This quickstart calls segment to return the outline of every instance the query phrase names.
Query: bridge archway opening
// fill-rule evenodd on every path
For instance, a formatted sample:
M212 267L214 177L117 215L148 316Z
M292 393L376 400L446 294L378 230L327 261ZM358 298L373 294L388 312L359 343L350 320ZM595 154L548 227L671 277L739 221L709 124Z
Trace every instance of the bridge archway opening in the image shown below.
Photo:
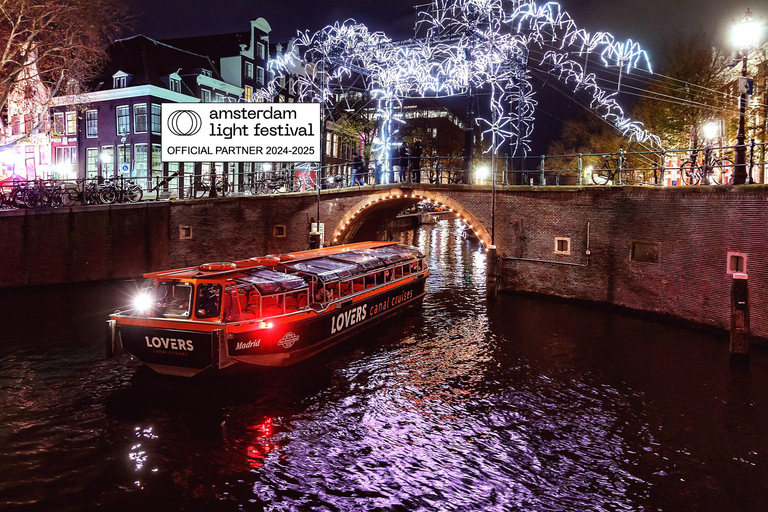
M424 189L405 190L394 188L367 196L347 212L334 229L330 243L336 245L377 239L378 234L387 222L397 217L399 213L423 201L448 209L453 218L459 218L468 230L472 230L484 249L491 245L491 237L489 232L480 220L467 208L453 199L441 193Z

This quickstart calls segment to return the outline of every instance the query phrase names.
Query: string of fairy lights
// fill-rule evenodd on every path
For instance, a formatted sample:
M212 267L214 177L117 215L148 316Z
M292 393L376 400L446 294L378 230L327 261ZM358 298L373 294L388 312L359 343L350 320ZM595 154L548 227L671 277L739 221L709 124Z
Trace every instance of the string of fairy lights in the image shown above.
M607 32L590 32L579 28L570 15L555 2L539 3L528 0L434 0L429 4L418 6L416 32L421 35L405 41L394 41L381 32L375 32L351 19L328 26L316 32L300 32L283 54L270 61L271 81L254 96L258 100L271 100L287 83L298 101L321 102L326 108L333 109L339 92L348 89L352 83L365 88L375 102L379 128L371 152L387 167L403 121L400 111L405 100L413 98L437 98L472 94L482 89L491 116L475 118L488 152L494 153L507 143L512 156L527 156L538 104L531 70L544 71L577 93L586 96L590 108L629 139L644 144L660 146L660 139L646 130L641 123L626 116L616 98L623 78L638 70L651 71L648 55L637 42L617 40ZM619 72L615 90L602 85L593 67L596 60L601 67Z

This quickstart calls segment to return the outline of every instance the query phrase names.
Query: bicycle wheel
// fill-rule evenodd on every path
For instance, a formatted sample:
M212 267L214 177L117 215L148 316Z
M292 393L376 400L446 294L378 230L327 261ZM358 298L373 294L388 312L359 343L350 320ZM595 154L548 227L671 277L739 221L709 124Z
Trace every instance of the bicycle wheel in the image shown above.
M102 203L107 204L114 204L117 200L118 196L117 189L112 186L108 186L101 189L99 193L99 198Z
M128 187L126 191L125 196L128 202L135 203L139 202L143 197L143 191L139 185L133 184Z
M607 185L610 183L613 176L613 170L609 167L607 163L604 163L602 167L592 171L592 180L594 184L600 186Z
M216 192L218 196L225 197L229 195L230 189L229 182L222 180L217 180L216 185Z
M715 184L720 185L729 184L734 168L734 163L725 158L716 160L713 166L713 177L712 179Z
M197 181L193 183L190 196L196 199L202 198L208 191L210 188L201 182Z
M694 165L692 161L688 160L683 163L680 168L680 177L682 185L690 186L699 185L701 178L701 173L698 165Z
M72 187L68 187L63 190L61 197L62 202L63 206L72 206L76 204L79 198L79 193L77 188Z
M632 185L636 184L638 180L637 171L630 165L625 162L622 167L621 175L621 179L622 185Z

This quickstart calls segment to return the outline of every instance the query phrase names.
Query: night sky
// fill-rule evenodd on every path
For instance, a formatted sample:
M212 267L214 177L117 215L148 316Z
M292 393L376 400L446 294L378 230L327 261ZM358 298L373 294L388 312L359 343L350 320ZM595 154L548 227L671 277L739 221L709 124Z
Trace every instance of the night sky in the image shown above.
M272 26L272 43L287 40L298 30L316 30L332 22L352 18L374 29L384 31L392 38L406 38L412 35L416 12L413 6L429 0L289 0L261 2L250 0L229 0L222 2L206 0L125 0L136 14L135 31L157 39L243 31L248 30L247 20L263 16ZM699 32L711 32L727 39L732 20L740 19L748 6L758 15L768 16L768 2L761 0L755 3L729 2L722 0L563 0L561 4L581 27L593 31L609 31L619 38L636 40L649 50L652 61L661 61L660 53L665 43Z

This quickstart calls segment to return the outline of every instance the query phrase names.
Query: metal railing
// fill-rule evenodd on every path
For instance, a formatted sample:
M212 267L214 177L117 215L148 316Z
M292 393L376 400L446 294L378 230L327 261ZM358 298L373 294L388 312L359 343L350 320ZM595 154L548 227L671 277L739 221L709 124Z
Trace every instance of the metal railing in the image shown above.
M328 165L321 169L318 164L298 164L279 169L241 172L190 174L175 172L168 176L142 176L64 180L25 180L15 177L0 181L0 208L30 208L125 203L150 200L183 199L274 194L317 191L318 182L321 190L404 183L415 183L439 185L456 185L461 184L492 185L495 173L496 185L562 186L566 185L616 185L663 186L728 185L735 167L733 160L733 146L721 147L706 146L694 149L626 152L586 153L532 157L485 156L473 158L467 172L463 156L422 157L414 169L414 160L399 172L372 162L365 162L360 172L353 172L352 162ZM766 143L757 143L753 140L747 146L747 183L766 182Z

